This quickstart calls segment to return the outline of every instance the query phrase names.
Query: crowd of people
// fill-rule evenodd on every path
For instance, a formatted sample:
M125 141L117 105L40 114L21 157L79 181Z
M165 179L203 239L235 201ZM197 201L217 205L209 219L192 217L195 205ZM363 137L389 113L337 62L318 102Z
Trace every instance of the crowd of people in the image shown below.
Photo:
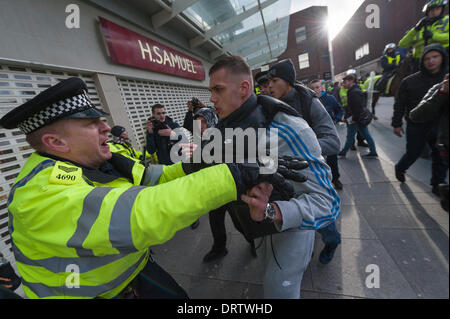
M177 123L168 116L164 104L152 105L152 116L146 121L146 148L141 152L134 148L125 127L117 125L111 128L100 118L107 114L95 108L88 96L86 84L79 78L66 79L42 92L0 119L0 124L7 129L19 128L26 136L27 141L35 151L25 164L12 188L8 200L10 231L13 249L26 295L31 298L188 298L188 293L154 260L150 246L167 242L180 229L198 226L200 216L208 213L213 245L202 261L211 262L227 255L225 215L229 214L236 228L248 242L252 256L258 257L255 241L261 237L261 259L264 265L263 288L265 298L299 298L302 278L313 254L315 231L319 232L324 244L318 260L323 264L329 264L342 240L334 222L340 217L340 198L337 191L344 187L340 180L339 163L355 145L369 147L363 159L378 159L377 148L368 128L374 116L367 108L367 83L361 83L353 72L327 90L322 80L316 78L305 85L298 81L294 65L288 58L253 76L250 67L242 57L232 56L217 61L209 71L212 108L196 98L188 101L183 127L192 133L200 132L202 145L185 144L180 153L185 153L185 160L175 161L171 152L174 145L186 139ZM396 97L392 125L397 136L404 134L402 123L406 119L406 153L395 166L395 176L401 183L406 182L405 173L418 158L426 143L432 151L432 191L442 198L442 205L448 212L448 185L444 185L448 168L448 35L446 42L433 32L439 27L446 1L434 0L429 2L424 18L407 35L408 40L420 33L425 40L416 45L408 42L408 48L414 47L414 58L418 59L417 72L403 79ZM196 149L205 149L216 140L204 138L213 127L224 136L227 129L276 129L278 168L275 173L261 174L261 164L245 155L242 161L201 163L193 162L192 155ZM389 44L383 53L382 64L384 71L376 90L384 91L384 87L404 58L395 44ZM0 293L7 297L5 289L15 290L19 284L12 267L0 265L0 270L7 267L9 279L0 273ZM67 264L79 266L79 287L70 290L66 284ZM347 139L341 142L336 127L340 121L347 124ZM223 158L235 158L238 145L222 149Z

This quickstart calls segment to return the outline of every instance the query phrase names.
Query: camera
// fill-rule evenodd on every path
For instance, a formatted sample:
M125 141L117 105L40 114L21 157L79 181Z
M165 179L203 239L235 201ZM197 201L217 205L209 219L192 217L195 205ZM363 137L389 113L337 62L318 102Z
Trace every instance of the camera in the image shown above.
M155 118L151 118L151 120L150 120L154 127L154 131L156 131L166 129L166 127L162 122Z
M194 111L199 108L201 108L200 102L199 99L194 97L194 99L193 97L191 101L192 107L192 108Z

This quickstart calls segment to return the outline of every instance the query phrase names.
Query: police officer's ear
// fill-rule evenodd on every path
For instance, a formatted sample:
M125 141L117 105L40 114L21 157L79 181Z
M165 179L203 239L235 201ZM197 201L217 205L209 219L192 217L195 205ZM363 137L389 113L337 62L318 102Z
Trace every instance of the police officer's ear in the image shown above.
M55 133L50 133L52 132L43 134L41 138L42 144L48 151L53 151L61 153L67 153L71 150L70 149L68 142L61 134Z
M44 127L36 132L32 133L38 135L34 138L39 140L41 146L36 150L46 152L51 152L68 153L70 150L70 146L67 139L64 134L64 130L63 125L60 125L64 120L57 122Z

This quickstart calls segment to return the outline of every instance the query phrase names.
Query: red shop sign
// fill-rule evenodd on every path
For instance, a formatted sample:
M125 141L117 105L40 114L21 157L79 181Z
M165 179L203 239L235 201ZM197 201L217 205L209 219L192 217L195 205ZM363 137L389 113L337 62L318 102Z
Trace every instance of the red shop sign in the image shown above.
M201 62L198 60L130 30L103 18L99 17L104 39L106 43L108 54L113 62L126 65L186 78L202 81L205 79L205 71Z

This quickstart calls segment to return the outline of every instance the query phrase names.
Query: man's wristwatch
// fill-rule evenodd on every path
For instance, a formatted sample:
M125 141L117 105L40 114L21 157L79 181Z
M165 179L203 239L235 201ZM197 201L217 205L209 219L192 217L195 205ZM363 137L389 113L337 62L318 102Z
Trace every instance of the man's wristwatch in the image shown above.
M272 221L275 219L276 215L276 211L274 205L272 203L268 203L265 210L265 219Z

